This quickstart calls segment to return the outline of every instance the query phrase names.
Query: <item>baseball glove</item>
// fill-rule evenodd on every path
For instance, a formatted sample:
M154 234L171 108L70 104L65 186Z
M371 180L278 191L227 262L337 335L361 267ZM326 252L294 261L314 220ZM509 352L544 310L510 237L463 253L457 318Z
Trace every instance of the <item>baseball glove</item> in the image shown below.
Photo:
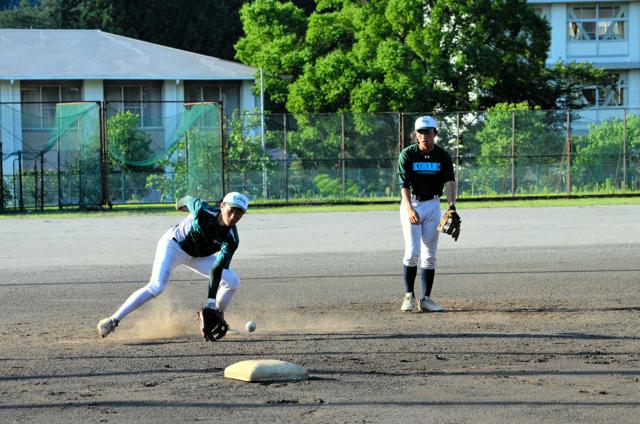
M451 235L456 242L460 234L461 223L461 219L454 208L449 208L444 214L437 228L438 231L444 233Z
M223 313L217 309L205 307L196 313L200 323L201 335L208 341L215 341L224 337L229 329L229 324L225 321Z

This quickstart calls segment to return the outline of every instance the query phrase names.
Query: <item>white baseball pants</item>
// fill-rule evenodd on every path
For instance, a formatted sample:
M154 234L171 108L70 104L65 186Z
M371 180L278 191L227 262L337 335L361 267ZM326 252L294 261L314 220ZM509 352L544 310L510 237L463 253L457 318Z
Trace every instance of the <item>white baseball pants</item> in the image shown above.
M420 223L415 225L410 223L408 214L405 208L401 205L400 212L400 217L405 245L403 261L403 265L410 267L415 267L420 263L420 267L424 269L436 269L436 255L439 236L437 229L441 217L440 202L438 198L434 198L426 201L419 202L412 196L412 206L419 216Z
M173 240L174 233L172 228L162 235L157 244L151 277L147 285L134 292L122 305L112 317L119 321L153 297L160 295L166 288L173 270L180 265L185 265L203 276L208 278L211 269L216 259L216 253L206 257L195 258L189 255L181 249L177 242ZM224 312L230 303L241 282L237 274L230 269L224 269L219 287L216 296L216 302L219 309Z

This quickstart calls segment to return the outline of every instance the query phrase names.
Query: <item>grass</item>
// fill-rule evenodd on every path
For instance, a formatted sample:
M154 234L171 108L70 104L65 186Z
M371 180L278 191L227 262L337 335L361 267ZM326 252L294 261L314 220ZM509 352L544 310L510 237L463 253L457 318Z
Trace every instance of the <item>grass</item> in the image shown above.
M490 200L458 201L456 204L459 210L486 208L518 208L541 207L594 206L627 205L640 205L640 196L634 197L599 197L577 198L558 198L523 200ZM0 215L0 220L12 218L58 219L86 217L108 217L119 216L168 214L183 215L183 213L174 210L172 205L164 204L146 204L144 205L119 205L110 210L82 211L71 209L61 211L56 208L48 208L43 211L31 211L21 214L10 212ZM251 214L274 214L359 211L396 211L399 207L399 199L381 203L331 204L316 204L289 206L257 203L251 206L249 212ZM444 202L441 207L447 208Z

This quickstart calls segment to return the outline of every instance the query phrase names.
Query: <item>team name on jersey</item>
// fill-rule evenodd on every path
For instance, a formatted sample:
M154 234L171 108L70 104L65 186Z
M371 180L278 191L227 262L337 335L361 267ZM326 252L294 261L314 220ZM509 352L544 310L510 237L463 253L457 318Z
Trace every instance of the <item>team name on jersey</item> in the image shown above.
M438 162L417 162L413 163L413 170L418 173L435 173L440 171L440 163Z

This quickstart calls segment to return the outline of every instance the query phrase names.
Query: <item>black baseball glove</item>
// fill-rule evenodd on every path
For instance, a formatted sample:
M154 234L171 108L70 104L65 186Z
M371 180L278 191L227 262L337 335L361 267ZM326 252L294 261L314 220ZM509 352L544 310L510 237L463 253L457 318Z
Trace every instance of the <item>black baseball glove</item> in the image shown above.
M451 235L456 242L460 234L461 219L454 207L452 208L450 207L445 213L442 218L437 228L438 231Z
M204 339L208 341L217 341L225 336L229 328L229 326L224 317L223 313L217 309L205 307L196 313L200 324L201 333Z

